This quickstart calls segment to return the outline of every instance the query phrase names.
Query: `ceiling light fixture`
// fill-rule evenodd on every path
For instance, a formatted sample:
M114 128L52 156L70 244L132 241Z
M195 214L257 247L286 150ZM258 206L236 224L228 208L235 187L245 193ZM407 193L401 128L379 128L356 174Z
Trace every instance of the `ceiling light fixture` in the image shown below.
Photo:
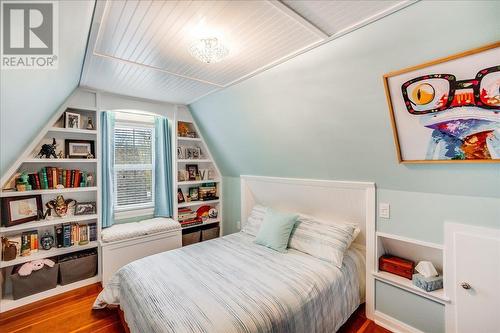
M207 38L199 39L195 41L190 45L189 50L190 54L202 62L207 63L215 63L219 62L229 54L229 51L217 38L213 37L211 38Z

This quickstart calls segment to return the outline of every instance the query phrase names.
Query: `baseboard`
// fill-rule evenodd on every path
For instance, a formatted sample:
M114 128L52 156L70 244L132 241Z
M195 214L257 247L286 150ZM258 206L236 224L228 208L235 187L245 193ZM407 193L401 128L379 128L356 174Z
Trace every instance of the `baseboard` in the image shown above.
M395 333L425 333L421 331L392 317L385 314L379 311L375 311L374 316L374 320L376 324L385 328Z

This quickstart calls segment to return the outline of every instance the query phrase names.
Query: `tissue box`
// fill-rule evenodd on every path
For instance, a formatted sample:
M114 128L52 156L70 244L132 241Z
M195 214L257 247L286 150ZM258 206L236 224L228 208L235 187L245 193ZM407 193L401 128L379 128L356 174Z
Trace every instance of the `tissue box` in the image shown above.
M427 278L420 274L413 274L413 279L412 277L413 285L414 285L428 292L429 292L443 288L443 278L441 275Z

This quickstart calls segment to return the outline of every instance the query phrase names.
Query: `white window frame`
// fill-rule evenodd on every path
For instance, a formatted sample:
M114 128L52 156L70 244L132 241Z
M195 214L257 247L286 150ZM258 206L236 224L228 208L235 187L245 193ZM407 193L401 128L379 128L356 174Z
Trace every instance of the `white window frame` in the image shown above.
M118 121L115 122L115 129L118 128L144 128L151 129L152 137L151 143L152 155L152 162L151 167L147 164L114 164L114 194L114 211L116 219L120 219L153 214L155 201L155 133L154 124L149 122L142 122ZM139 204L135 204L119 207L117 201L118 197L117 192L117 171L123 171L126 170L152 170L152 201L149 203ZM113 161L117 161L115 157ZM116 150L112 152L115 154Z

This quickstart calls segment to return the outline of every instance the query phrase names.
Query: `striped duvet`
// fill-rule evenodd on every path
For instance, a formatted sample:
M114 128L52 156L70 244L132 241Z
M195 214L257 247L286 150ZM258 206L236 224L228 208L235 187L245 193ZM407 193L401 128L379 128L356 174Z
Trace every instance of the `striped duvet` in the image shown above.
M127 265L116 273L95 301L94 308L100 308L113 304L120 304L131 332L155 332L287 332L334 332L345 322L360 303L360 287L364 274L364 258L359 251L351 248L344 258L344 265L340 269L331 264L295 250L281 253L253 243L254 237L241 232L232 235L144 258Z

